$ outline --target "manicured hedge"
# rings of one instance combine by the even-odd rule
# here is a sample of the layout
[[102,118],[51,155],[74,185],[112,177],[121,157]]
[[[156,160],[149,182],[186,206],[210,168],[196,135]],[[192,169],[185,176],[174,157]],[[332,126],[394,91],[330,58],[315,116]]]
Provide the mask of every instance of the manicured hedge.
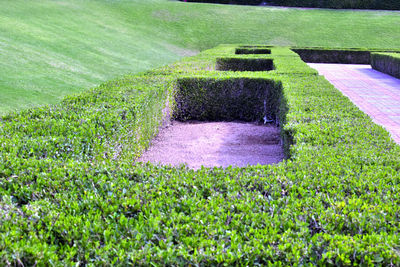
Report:
[[248,5],[258,5],[262,3],[262,1],[258,0],[188,0],[184,2],[198,2],[207,3],[226,4],[231,4]]
[[[68,97],[59,105],[38,108],[11,114],[0,119],[0,265],[48,266],[97,265],[275,265],[279,266],[298,265],[371,265],[400,266],[399,246],[400,212],[400,147],[393,142],[388,132],[376,124],[322,77],[300,60],[299,56],[288,48],[271,48],[271,55],[235,55],[235,44],[216,48],[153,71],[112,81],[80,95]],[[279,164],[241,168],[205,168],[195,171],[184,168],[158,167],[151,164],[135,164],[134,160],[147,145],[167,115],[164,107],[168,104],[174,112],[177,108],[175,97],[180,89],[194,90],[198,84],[217,84],[239,80],[281,85],[280,118],[283,138],[290,158]],[[257,57],[273,59],[276,69],[268,72],[215,71],[216,58],[253,58]]]
[[271,0],[267,2],[276,5],[288,6],[299,7],[306,7],[323,8],[346,9],[372,9],[395,10],[400,10],[400,2],[396,0]]
[[216,70],[225,71],[270,71],[274,69],[273,59],[255,58],[217,58],[216,61]]
[[262,48],[238,48],[235,50],[235,54],[270,54],[271,52],[271,50],[270,49]]
[[400,78],[400,53],[372,53],[371,56],[371,64],[372,68],[398,78]]
[[179,120],[187,120],[230,121],[237,120],[254,122],[273,121],[277,122],[282,95],[282,85],[272,80],[262,79],[239,78],[221,79],[189,78],[184,78],[177,81],[177,91],[175,97],[176,108],[174,111],[174,117]]
[[370,51],[357,50],[353,49],[353,50],[334,49],[306,48],[292,49],[297,53],[298,53],[302,60],[306,62],[313,63],[330,63],[351,64],[370,64]]
[[208,3],[231,4],[254,5],[266,4],[271,5],[287,6],[296,7],[303,7],[322,8],[345,9],[371,9],[396,10],[400,10],[400,2],[396,0],[271,0],[267,1],[247,0],[187,0],[187,2],[204,2]]

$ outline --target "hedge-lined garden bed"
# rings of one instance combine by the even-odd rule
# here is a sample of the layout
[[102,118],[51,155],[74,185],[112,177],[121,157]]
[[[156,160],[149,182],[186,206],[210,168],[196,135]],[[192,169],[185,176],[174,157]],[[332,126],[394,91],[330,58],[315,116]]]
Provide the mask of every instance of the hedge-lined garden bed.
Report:
[[371,64],[372,68],[395,77],[400,78],[400,53],[372,53],[371,56]]
[[[273,263],[277,265],[400,265],[400,217],[400,147],[393,142],[388,132],[376,124],[322,77],[304,63],[296,53],[287,48],[272,47],[270,55],[235,55],[236,46],[230,45],[216,48],[156,70],[115,80],[80,95],[68,97],[59,105],[38,108],[0,118],[0,265],[200,265],[264,265]],[[217,90],[226,80],[247,81],[280,86],[282,135],[290,159],[276,165],[239,168],[190,170],[133,163],[156,133],[165,116],[164,108],[167,102],[174,111],[178,103],[174,101],[176,94],[183,89],[209,88]],[[231,58],[272,59],[276,69],[269,71],[215,71],[217,58]]]

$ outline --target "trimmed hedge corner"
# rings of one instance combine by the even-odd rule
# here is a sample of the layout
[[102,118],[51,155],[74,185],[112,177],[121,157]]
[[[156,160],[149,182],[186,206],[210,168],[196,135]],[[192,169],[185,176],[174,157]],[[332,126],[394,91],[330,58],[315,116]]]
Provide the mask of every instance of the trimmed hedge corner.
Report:
[[400,53],[371,53],[371,64],[372,68],[400,79]]

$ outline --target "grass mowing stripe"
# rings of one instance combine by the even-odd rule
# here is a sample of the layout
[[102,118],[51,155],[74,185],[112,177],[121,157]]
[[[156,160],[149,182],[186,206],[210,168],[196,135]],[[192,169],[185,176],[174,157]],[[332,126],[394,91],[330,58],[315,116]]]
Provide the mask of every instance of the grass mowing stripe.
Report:
[[395,48],[400,46],[399,13],[387,11],[359,11],[311,10],[259,7],[200,4],[161,0],[147,1],[80,1],[74,0],[29,2],[18,0],[2,5],[0,12],[0,90],[1,94],[0,115],[15,109],[22,109],[46,103],[57,103],[66,95],[84,90],[105,81],[127,73],[136,73],[175,61],[183,56],[224,43],[265,43],[278,45]]

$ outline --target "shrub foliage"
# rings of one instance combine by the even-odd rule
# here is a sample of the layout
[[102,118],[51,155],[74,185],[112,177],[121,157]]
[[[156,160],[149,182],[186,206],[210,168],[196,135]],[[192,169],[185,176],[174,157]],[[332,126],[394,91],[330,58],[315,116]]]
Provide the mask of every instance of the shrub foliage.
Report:
[[326,8],[341,9],[365,9],[400,10],[400,2],[397,0],[271,0],[267,1],[257,0],[195,0],[187,0],[187,2],[200,2],[224,4],[256,5],[266,4],[283,6],[300,7]]
[[400,78],[400,53],[372,53],[371,56],[371,66],[375,69],[395,77]]
[[[388,132],[376,124],[322,77],[304,63],[297,54],[287,48],[272,47],[270,55],[235,55],[235,45],[217,47],[171,65],[135,76],[126,76],[79,95],[68,97],[59,105],[42,107],[8,115],[0,118],[0,265],[264,265],[400,265],[399,247],[400,211],[400,147],[393,142]],[[264,85],[279,85],[281,102],[279,113],[283,136],[290,159],[276,165],[241,168],[205,168],[195,171],[184,168],[159,167],[149,164],[135,164],[134,160],[148,145],[166,115],[164,108],[168,102],[174,111],[179,103],[177,93],[209,88],[214,95],[229,82],[233,89],[239,81]],[[214,70],[217,58],[234,58],[260,58],[273,60],[276,68],[271,71],[236,72]]]

